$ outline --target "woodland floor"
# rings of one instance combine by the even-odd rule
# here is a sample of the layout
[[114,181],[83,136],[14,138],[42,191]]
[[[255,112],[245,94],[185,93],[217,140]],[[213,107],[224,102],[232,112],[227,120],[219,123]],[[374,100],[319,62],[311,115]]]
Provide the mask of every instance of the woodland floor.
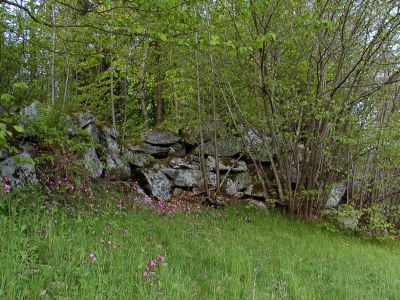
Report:
[[[220,209],[202,208],[192,203],[184,213],[179,203],[174,206],[150,211],[144,208],[124,209],[120,205],[108,204],[99,209],[92,205],[89,209],[68,209],[59,205],[37,207],[0,215],[0,299],[400,299],[400,248],[398,242],[385,242],[371,241],[328,231],[317,223],[306,223],[288,218],[278,213],[267,213],[241,205],[231,205]],[[103,204],[110,200],[98,199]]]

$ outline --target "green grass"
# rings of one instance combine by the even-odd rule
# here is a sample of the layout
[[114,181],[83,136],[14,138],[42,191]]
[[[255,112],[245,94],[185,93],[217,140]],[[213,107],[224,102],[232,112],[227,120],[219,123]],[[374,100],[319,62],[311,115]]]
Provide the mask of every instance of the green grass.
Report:
[[[221,210],[208,210],[190,214],[160,215],[142,210],[122,212],[115,208],[108,208],[101,212],[77,211],[72,214],[63,209],[55,211],[35,209],[8,216],[0,215],[0,299],[331,299],[400,299],[400,251],[397,243],[372,242],[333,233],[320,229],[314,224],[306,224],[275,213],[266,214],[246,207],[229,207]],[[148,261],[158,255],[166,256],[166,261],[157,267],[157,277],[147,280],[141,278]],[[90,262],[89,253],[97,254],[97,262]]]

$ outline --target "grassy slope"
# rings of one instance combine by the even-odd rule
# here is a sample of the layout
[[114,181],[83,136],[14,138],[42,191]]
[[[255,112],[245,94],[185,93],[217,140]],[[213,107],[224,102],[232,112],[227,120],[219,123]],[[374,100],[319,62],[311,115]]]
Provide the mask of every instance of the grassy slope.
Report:
[[[28,213],[11,217],[0,216],[0,298],[11,299],[130,299],[400,299],[400,251],[397,243],[373,243],[331,233],[301,222],[290,220],[278,214],[266,214],[247,208],[232,207],[223,210],[202,212],[188,215],[161,216],[143,211],[120,212],[114,208],[98,214],[83,212],[72,218],[63,213]],[[157,279],[143,280],[142,275],[148,261],[158,255],[166,255],[166,262],[157,267]],[[88,255],[93,252],[97,254],[97,262],[91,262]],[[250,222],[245,221],[247,215],[251,218]]]

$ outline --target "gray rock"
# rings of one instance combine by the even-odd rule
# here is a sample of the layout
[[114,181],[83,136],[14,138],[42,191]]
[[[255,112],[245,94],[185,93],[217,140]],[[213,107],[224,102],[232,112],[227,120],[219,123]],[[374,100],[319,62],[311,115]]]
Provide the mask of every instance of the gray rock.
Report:
[[39,105],[41,105],[37,102],[33,102],[33,103],[21,109],[20,114],[23,116],[25,116],[27,121],[33,121],[39,114]]
[[[196,187],[201,187],[204,183],[204,182],[201,170],[181,169],[164,168],[160,170],[169,177],[173,182],[174,186],[191,188]],[[208,172],[207,177],[208,184],[215,186],[216,184],[216,176],[214,173]]]
[[249,202],[248,200],[248,205],[255,207],[263,211],[268,211],[268,210],[266,206],[263,202],[253,199],[252,198]]
[[11,188],[18,187],[22,186],[28,183],[36,182],[36,170],[30,154],[24,152],[15,156],[9,157],[0,163],[0,180],[7,178],[10,183]]
[[240,192],[247,190],[246,191],[247,194],[252,195],[253,193],[253,189],[251,176],[247,173],[243,173],[241,174],[237,174],[232,178],[227,179],[225,185],[225,191],[228,195],[233,196]]
[[[224,157],[232,157],[240,153],[240,142],[237,138],[233,138],[229,140],[224,140],[222,139],[218,140],[217,146],[218,150],[218,155]],[[215,144],[211,141],[204,143],[204,148],[206,156],[207,155],[215,155],[214,145]]]
[[326,204],[326,207],[331,208],[333,208],[338,207],[338,206],[346,191],[347,187],[345,182],[340,182],[342,183],[336,183],[332,186],[329,197]]
[[359,220],[359,216],[357,215],[345,215],[347,216],[342,216],[338,217],[338,222],[339,220],[340,225],[343,229],[354,230],[357,228]]
[[91,123],[87,125],[85,129],[91,136],[96,144],[99,144],[100,140],[99,135],[99,131],[97,127],[94,123]]
[[146,192],[150,193],[160,201],[165,201],[171,198],[171,192],[172,184],[170,180],[163,172],[159,171],[155,171],[150,169],[151,170],[138,170],[136,174],[135,174],[138,178]]
[[172,132],[160,130],[152,129],[145,131],[141,134],[141,138],[142,138],[144,142],[154,145],[172,145],[179,142],[180,138]]
[[184,145],[180,143],[176,143],[169,147],[169,155],[177,157],[181,157],[185,155],[186,153],[186,151]]
[[259,198],[264,198],[264,196],[263,191],[259,188],[256,187],[252,184],[246,188],[244,192],[246,196],[254,197]]
[[[219,170],[222,172],[228,172],[228,171],[237,173],[240,172],[246,172],[248,171],[247,164],[243,161],[231,161],[233,162],[223,164],[220,160],[219,163]],[[206,160],[205,159],[206,168],[211,171],[217,170],[216,169],[216,160],[213,156],[208,156]]]
[[108,127],[102,127],[100,130],[100,143],[101,143],[110,151],[118,153],[120,152],[121,148],[117,142],[116,139],[118,136],[118,132],[116,129]]
[[65,114],[62,114],[61,119],[63,131],[66,135],[74,135],[78,134],[81,128],[77,125],[71,117]]
[[103,171],[103,165],[100,160],[94,148],[89,148],[91,149],[87,150],[83,157],[84,165],[84,166],[87,171],[89,176],[94,179],[98,178],[102,175]]
[[74,119],[76,120],[77,124],[80,128],[84,128],[88,125],[94,123],[96,120],[96,116],[93,114],[89,112],[78,112],[73,114]]
[[117,129],[112,127],[104,126],[101,129],[101,130],[104,135],[112,137],[113,139],[117,139],[119,137],[119,133]]
[[169,165],[174,169],[195,169],[199,170],[200,168],[199,164],[190,162],[187,159],[183,158],[174,158],[169,161]]
[[126,180],[130,178],[131,178],[131,171],[130,167],[120,156],[117,152],[109,151],[107,151],[106,156],[106,169],[108,173],[112,176],[114,176],[119,179]]
[[134,152],[136,152],[150,154],[157,158],[164,158],[168,156],[170,150],[166,147],[163,147],[155,146],[147,144],[137,144],[135,145],[130,145],[129,144],[128,149]]
[[237,182],[229,178],[229,179],[226,180],[225,186],[225,190],[228,195],[232,196],[236,195],[239,191],[238,187]]
[[127,150],[123,150],[123,155],[122,159],[134,167],[146,167],[150,165],[154,160],[154,159],[151,155],[143,153],[138,153]]

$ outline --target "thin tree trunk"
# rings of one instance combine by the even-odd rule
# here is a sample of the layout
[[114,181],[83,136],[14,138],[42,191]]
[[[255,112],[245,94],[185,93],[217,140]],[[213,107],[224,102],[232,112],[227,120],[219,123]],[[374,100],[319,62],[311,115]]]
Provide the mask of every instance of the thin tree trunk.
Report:
[[52,24],[53,28],[52,33],[52,51],[51,70],[51,102],[54,106],[55,103],[56,95],[56,88],[55,69],[55,43],[56,37],[55,24],[56,20],[55,11],[55,7],[53,4],[51,12],[52,16]]
[[143,41],[143,58],[141,66],[140,79],[140,92],[141,108],[144,120],[144,128],[147,129],[149,128],[149,121],[147,107],[146,101],[145,90],[146,85],[145,80],[146,64],[148,52],[148,42],[146,36]]
[[156,70],[157,92],[157,101],[155,119],[155,124],[156,128],[158,126],[162,123],[163,119],[164,105],[164,101],[162,95],[162,80],[161,69],[160,65],[161,59],[160,46],[158,42],[156,44],[156,61],[157,65]]

